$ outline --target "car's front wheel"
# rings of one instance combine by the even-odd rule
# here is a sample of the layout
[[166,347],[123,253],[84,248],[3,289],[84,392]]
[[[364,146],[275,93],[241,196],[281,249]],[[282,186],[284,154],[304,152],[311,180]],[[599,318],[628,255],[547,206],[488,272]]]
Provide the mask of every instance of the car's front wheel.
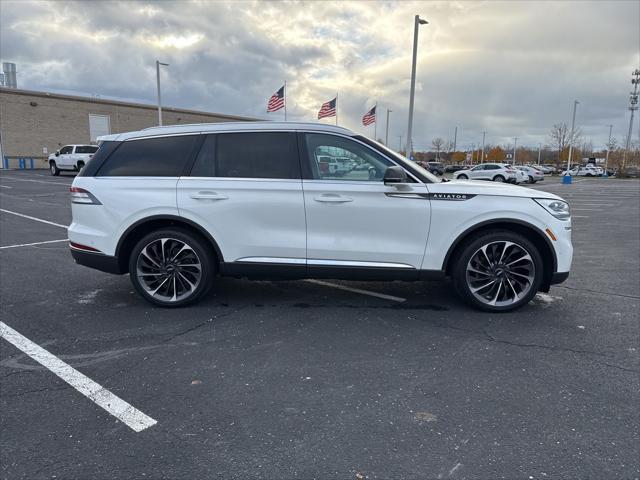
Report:
[[457,179],[466,180],[468,179],[468,176],[463,174],[461,174],[456,177]]
[[514,232],[503,230],[493,230],[485,233],[465,243],[458,251],[453,270],[453,279],[456,290],[461,297],[475,307],[485,311],[500,312],[513,310],[529,302],[539,289],[543,278],[543,265],[541,256],[535,245],[526,238]]
[[129,271],[132,284],[141,296],[153,304],[165,307],[179,307],[195,302],[209,290],[214,274],[214,262],[210,248],[200,236],[180,228],[166,228],[151,233],[142,238],[132,250],[129,261]]
[[56,176],[60,175],[60,171],[55,162],[56,161],[50,161],[50,171],[51,175]]

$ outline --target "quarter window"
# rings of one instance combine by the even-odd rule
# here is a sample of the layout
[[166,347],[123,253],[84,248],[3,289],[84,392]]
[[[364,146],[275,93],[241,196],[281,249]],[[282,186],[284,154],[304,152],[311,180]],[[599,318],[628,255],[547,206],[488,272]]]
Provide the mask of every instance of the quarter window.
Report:
[[189,136],[175,136],[127,141],[123,142],[107,160],[99,171],[97,176],[128,176],[177,177],[181,175],[187,161],[193,153],[197,135]]
[[214,177],[250,178],[289,179],[300,179],[300,167],[297,149],[297,142],[295,134],[291,132],[250,132],[245,133],[224,133],[207,136],[191,172],[191,176]]
[[354,181],[382,181],[386,168],[393,165],[393,163],[364,145],[343,137],[324,134],[306,134],[306,144],[314,179],[329,180]]
[[98,147],[96,146],[77,146],[75,152],[75,153],[80,154],[91,154],[95,153],[98,149]]

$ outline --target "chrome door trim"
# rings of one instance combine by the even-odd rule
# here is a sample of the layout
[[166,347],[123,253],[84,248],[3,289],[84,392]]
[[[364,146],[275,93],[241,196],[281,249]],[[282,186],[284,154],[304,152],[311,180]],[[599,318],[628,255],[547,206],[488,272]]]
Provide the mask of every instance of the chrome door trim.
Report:
[[271,257],[243,257],[238,259],[233,263],[264,263],[281,264],[304,265],[306,264],[306,260],[302,258]]
[[331,260],[311,259],[307,259],[307,265],[326,266],[339,266],[354,267],[377,268],[392,268],[411,269],[415,269],[415,267],[411,265],[399,263],[385,262],[356,261],[340,260]]

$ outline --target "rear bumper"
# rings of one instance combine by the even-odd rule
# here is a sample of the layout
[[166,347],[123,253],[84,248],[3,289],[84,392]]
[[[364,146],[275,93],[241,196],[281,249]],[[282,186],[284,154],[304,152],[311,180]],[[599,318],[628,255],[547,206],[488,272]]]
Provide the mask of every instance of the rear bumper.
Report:
[[117,257],[107,255],[100,253],[95,253],[82,251],[72,248],[70,250],[72,256],[77,264],[81,265],[105,272],[115,274],[120,274],[124,273],[120,268]]

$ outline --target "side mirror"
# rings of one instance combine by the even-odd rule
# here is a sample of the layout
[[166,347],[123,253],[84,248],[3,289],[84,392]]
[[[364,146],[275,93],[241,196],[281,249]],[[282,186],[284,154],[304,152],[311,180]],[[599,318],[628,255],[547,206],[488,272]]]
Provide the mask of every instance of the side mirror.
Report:
[[387,184],[391,184],[406,183],[407,179],[407,176],[405,171],[402,167],[398,166],[389,166],[385,171],[383,180],[385,185]]
[[56,150],[55,155],[57,158],[60,154],[60,152],[58,151],[57,152]]

